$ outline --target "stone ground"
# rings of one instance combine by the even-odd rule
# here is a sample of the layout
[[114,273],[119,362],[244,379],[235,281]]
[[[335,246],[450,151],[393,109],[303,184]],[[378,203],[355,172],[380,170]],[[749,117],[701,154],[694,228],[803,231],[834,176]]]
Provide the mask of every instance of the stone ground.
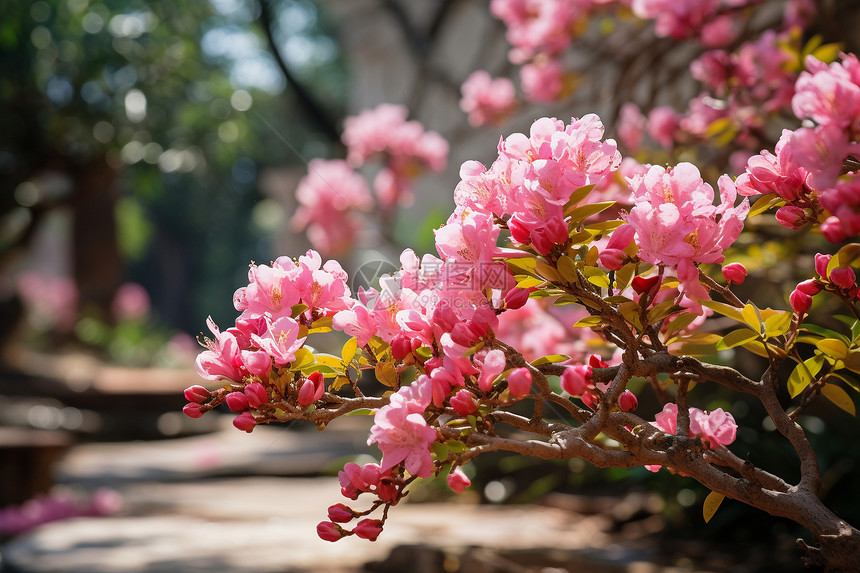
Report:
[[363,449],[356,437],[370,420],[355,418],[354,427],[319,432],[261,427],[249,435],[224,427],[215,433],[170,440],[83,444],[72,449],[59,467],[58,481],[66,487],[90,489],[108,486],[121,493],[123,508],[111,517],[78,518],[47,524],[6,544],[0,551],[3,572],[107,573],[112,572],[169,573],[206,572],[338,572],[369,570],[384,572],[498,572],[531,571],[547,573],[582,570],[640,573],[677,570],[649,564],[654,555],[640,539],[643,530],[625,539],[609,532],[612,512],[580,513],[563,507],[478,505],[469,495],[450,503],[406,503],[395,508],[382,536],[373,543],[350,537],[334,544],[318,540],[314,525],[324,519],[326,506],[342,500],[336,477],[305,477],[329,470]]

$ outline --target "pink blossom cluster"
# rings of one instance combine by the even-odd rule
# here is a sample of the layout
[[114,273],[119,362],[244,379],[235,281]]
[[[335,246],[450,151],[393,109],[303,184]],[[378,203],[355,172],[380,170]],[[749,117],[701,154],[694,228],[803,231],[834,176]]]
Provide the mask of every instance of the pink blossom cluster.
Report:
[[646,118],[635,103],[627,102],[621,108],[617,127],[619,138],[626,148],[633,152],[637,151],[640,147],[646,132],[657,143],[665,149],[670,149],[674,146],[681,119],[681,115],[669,106],[654,107]]
[[[234,307],[241,312],[234,326],[222,332],[210,317],[207,323],[214,338],[205,338],[206,350],[199,354],[196,361],[196,371],[202,378],[213,381],[226,380],[241,385],[228,392],[210,393],[202,387],[191,387],[186,392],[187,404],[183,412],[192,417],[199,417],[225,400],[232,411],[239,412],[233,424],[243,431],[251,431],[256,423],[253,410],[268,402],[273,387],[270,381],[270,373],[287,366],[296,359],[296,353],[304,344],[307,335],[301,335],[302,328],[322,316],[330,316],[355,304],[346,283],[347,275],[336,261],[323,262],[319,254],[311,250],[297,260],[280,257],[269,266],[252,264],[249,270],[249,284],[238,289],[234,295]],[[322,396],[322,378],[303,379],[290,389],[300,406],[307,406]]]
[[507,78],[492,78],[489,73],[483,70],[477,70],[470,75],[461,87],[462,97],[460,104],[461,110],[468,114],[469,124],[476,127],[488,124],[495,125],[503,123],[516,108],[516,95],[514,86],[511,80]]
[[[749,209],[748,198],[736,206],[737,190],[730,177],[723,175],[719,180],[720,204],[714,205],[714,189],[702,180],[698,169],[690,163],[681,163],[668,170],[660,166],[651,166],[645,174],[629,179],[634,199],[634,207],[622,217],[635,232],[635,243],[639,246],[638,257],[645,262],[674,268],[681,283],[681,292],[689,299],[708,299],[707,291],[699,283],[697,263],[721,263],[724,259],[724,252],[738,237]],[[614,232],[626,237],[622,227]]]
[[[734,442],[737,434],[737,423],[732,415],[720,408],[708,412],[692,407],[689,411],[689,437],[698,436],[704,445],[711,449],[716,449]],[[671,402],[664,405],[662,411],[657,414],[652,425],[664,432],[671,435],[675,435],[679,432],[677,427],[678,409],[677,404]],[[646,469],[653,472],[659,471],[660,465],[645,465]]]
[[556,119],[542,118],[532,124],[529,135],[515,133],[500,141],[498,157],[489,169],[475,161],[467,161],[460,169],[461,181],[455,190],[455,200],[459,211],[468,210],[506,219],[508,228],[515,243],[521,245],[532,245],[540,254],[548,254],[554,246],[567,240],[569,232],[564,213],[564,206],[574,191],[582,186],[598,183],[618,168],[621,158],[612,139],[603,140],[604,127],[597,115],[589,114],[579,119],[573,118],[568,126]]
[[681,39],[696,35],[700,37],[703,44],[709,48],[729,44],[736,34],[731,15],[726,13],[727,9],[738,8],[755,3],[761,0],[632,0],[630,4],[635,15],[642,19],[655,19],[655,34],[659,37],[669,37]]
[[335,254],[349,250],[354,244],[363,222],[356,212],[370,210],[374,204],[364,177],[355,172],[344,160],[330,160],[314,159],[308,165],[308,175],[301,180],[296,190],[296,196],[299,206],[292,219],[292,225],[298,231],[306,231],[311,244],[324,254]]
[[407,204],[412,200],[412,179],[424,169],[442,171],[446,166],[449,147],[447,141],[436,132],[428,131],[417,121],[407,121],[408,110],[404,105],[382,104],[373,109],[367,110],[346,119],[342,141],[348,148],[347,161],[352,167],[359,167],[373,157],[382,158],[383,166],[375,178],[372,186],[382,208],[390,208],[398,203]]
[[738,192],[745,196],[774,192],[787,202],[777,212],[777,219],[782,225],[796,229],[810,223],[818,224],[820,209],[824,209],[827,215],[820,225],[821,233],[832,243],[860,233],[860,184],[857,176],[849,173],[849,177],[839,178],[845,171],[844,160],[860,151],[857,139],[860,134],[860,63],[854,55],[843,54],[841,61],[827,65],[811,56],[806,59],[806,69],[797,79],[791,106],[798,119],[815,121],[815,127],[802,127],[794,131],[784,130],[773,154],[765,150],[749,159],[745,173],[738,178]]
[[116,491],[110,489],[102,488],[87,496],[75,495],[68,491],[61,490],[45,495],[38,496],[19,506],[12,506],[0,509],[0,535],[15,535],[24,533],[42,524],[75,517],[92,516],[107,516],[115,513],[120,509],[121,497]]
[[78,291],[73,278],[64,276],[52,276],[33,271],[26,271],[17,276],[17,291],[29,313],[31,320],[39,326],[44,326],[61,330],[70,330],[73,326],[77,315]]

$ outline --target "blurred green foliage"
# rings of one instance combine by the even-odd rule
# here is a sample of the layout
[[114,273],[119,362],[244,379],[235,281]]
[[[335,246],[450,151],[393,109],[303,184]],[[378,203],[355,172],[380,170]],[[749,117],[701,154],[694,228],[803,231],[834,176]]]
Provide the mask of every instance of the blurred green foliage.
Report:
[[[219,309],[243,279],[248,260],[265,260],[271,256],[266,238],[287,216],[267,217],[267,226],[251,215],[261,200],[256,177],[265,166],[301,164],[305,158],[330,155],[333,143],[315,129],[277,65],[261,23],[261,4],[256,0],[223,0],[184,2],[129,0],[6,0],[0,27],[0,175],[6,190],[0,196],[0,261],[7,263],[24,247],[46,213],[58,207],[75,208],[86,193],[113,194],[117,246],[128,278],[141,283],[149,290],[157,310],[172,326],[197,331],[210,309]],[[335,122],[344,115],[346,73],[329,23],[310,0],[270,1],[271,33],[287,65],[299,81],[314,79],[308,90]],[[43,183],[47,174],[62,182],[52,187]],[[108,225],[112,222],[91,220],[83,225]],[[86,177],[100,170],[102,177]]]

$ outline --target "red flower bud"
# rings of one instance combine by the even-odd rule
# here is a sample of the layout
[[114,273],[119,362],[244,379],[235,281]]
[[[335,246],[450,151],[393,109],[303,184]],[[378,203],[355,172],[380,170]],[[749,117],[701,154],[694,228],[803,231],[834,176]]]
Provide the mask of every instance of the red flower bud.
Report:
[[789,205],[779,208],[775,215],[778,222],[785,227],[792,229],[798,229],[804,225],[806,221],[806,213],[802,208],[795,206]]
[[263,404],[268,402],[269,397],[265,389],[261,383],[257,382],[253,382],[244,388],[244,393],[251,407],[256,408]]
[[631,412],[636,410],[638,406],[638,400],[634,394],[629,390],[625,389],[619,397],[618,404],[620,409],[626,412]]
[[236,412],[240,412],[248,409],[249,405],[249,401],[243,392],[230,392],[226,398],[226,402],[231,411]]
[[202,409],[201,405],[195,402],[190,402],[184,406],[183,411],[184,414],[192,418],[200,418],[204,413]]
[[184,397],[190,402],[203,403],[211,396],[211,392],[202,386],[198,385],[194,385],[184,390]]
[[471,483],[469,479],[459,467],[451,470],[447,477],[447,483],[452,490],[453,491],[458,494],[462,493]]
[[328,517],[332,522],[345,523],[353,519],[355,515],[351,508],[342,503],[339,503],[328,507]]
[[856,277],[853,269],[846,267],[840,267],[832,270],[830,274],[829,279],[832,283],[844,289],[850,289],[855,285]]
[[532,383],[532,376],[530,372],[527,368],[523,367],[514,370],[508,377],[508,387],[511,394],[514,398],[520,398],[529,393]]
[[789,301],[796,314],[804,314],[811,308],[812,302],[812,297],[809,295],[797,289],[796,289],[790,294]]
[[747,269],[740,263],[732,263],[722,267],[722,273],[724,277],[729,284],[742,284],[747,276]]
[[816,280],[812,279],[807,280],[803,281],[797,285],[796,289],[808,295],[813,296],[819,293],[821,289]]
[[618,270],[622,268],[627,255],[624,251],[620,249],[605,248],[598,254],[598,261],[602,266],[608,270]]
[[561,385],[562,389],[572,396],[581,396],[586,390],[591,381],[592,375],[592,367],[584,365],[575,365],[566,368],[562,374],[561,379]]
[[515,287],[506,292],[504,297],[505,305],[505,309],[510,310],[519,309],[527,303],[530,293],[536,289],[532,288],[524,289]]
[[397,334],[392,340],[390,346],[391,346],[392,354],[395,360],[403,360],[406,356],[412,352],[412,341],[406,336],[402,334]]
[[375,519],[364,519],[358,522],[353,531],[358,537],[372,541],[375,541],[382,531],[382,521]]
[[815,269],[821,278],[826,279],[828,278],[827,267],[832,257],[832,255],[819,253],[815,255]]
[[256,425],[256,421],[253,415],[249,412],[243,412],[234,418],[233,425],[238,429],[250,433]]
[[338,524],[331,522],[322,522],[317,525],[316,531],[319,537],[324,540],[333,542],[338,540],[345,536],[346,532]]
[[477,411],[478,406],[471,392],[463,388],[450,398],[450,405],[459,415],[465,417]]

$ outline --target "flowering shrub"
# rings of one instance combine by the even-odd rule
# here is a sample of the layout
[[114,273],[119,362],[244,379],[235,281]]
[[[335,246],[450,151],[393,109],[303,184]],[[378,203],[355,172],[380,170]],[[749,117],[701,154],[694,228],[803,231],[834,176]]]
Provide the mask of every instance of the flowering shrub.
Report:
[[[704,507],[707,520],[725,496],[801,524],[814,535],[816,547],[803,545],[809,562],[840,570],[857,570],[860,532],[832,513],[816,496],[821,483],[817,457],[796,418],[820,396],[852,414],[860,364],[860,292],[853,267],[860,261],[860,243],[848,243],[820,255],[788,298],[786,309],[761,308],[755,301],[742,302],[731,289],[747,279],[747,269],[739,261],[722,265],[746,226],[774,218],[790,232],[816,231],[834,244],[857,236],[860,205],[854,159],[860,127],[860,65],[852,54],[827,64],[809,54],[797,75],[761,66],[778,40],[770,35],[732,55],[715,53],[698,60],[698,67],[752,74],[749,84],[714,79],[713,91],[761,86],[763,76],[773,80],[763,89],[734,94],[746,103],[780,98],[805,126],[784,131],[775,148],[750,157],[741,176],[721,175],[713,188],[694,164],[650,165],[622,157],[614,140],[605,138],[603,121],[591,114],[565,122],[547,116],[534,121],[528,134],[514,133],[499,141],[498,155],[489,167],[472,160],[462,164],[453,213],[435,233],[436,255],[402,251],[399,270],[380,279],[378,287],[351,292],[344,269],[315,252],[251,267],[248,285],[235,292],[236,323],[223,331],[210,321],[212,336],[196,364],[200,376],[223,384],[213,391],[197,386],[187,389],[185,413],[196,418],[226,402],[240,430],[251,432],[257,424],[303,419],[322,428],[343,415],[373,414],[369,440],[382,452],[379,463],[347,464],[339,475],[342,495],[352,501],[368,493],[371,508],[361,511],[336,503],[316,531],[331,542],[352,535],[374,541],[413,480],[445,473],[451,490],[460,493],[470,485],[461,467],[480,454],[500,450],[548,459],[580,458],[602,467],[664,469],[696,479],[712,491]],[[731,412],[703,409],[693,384],[716,384],[759,400],[773,424],[798,455],[800,481],[791,483],[731,451],[739,428]],[[397,107],[382,107],[347,121],[345,139],[353,165],[381,153],[396,176],[415,160],[432,168],[441,162],[442,145],[405,121]],[[492,1],[492,11],[507,24],[513,60],[546,66],[569,42],[578,13],[565,2]],[[723,45],[734,36],[728,14],[753,2],[634,2],[633,13],[656,19],[656,35],[678,38],[706,29],[709,45]],[[704,116],[679,116],[666,109],[643,117],[627,107],[624,138],[639,143],[644,129],[663,147],[671,147],[678,132],[698,137]],[[847,307],[850,336],[813,324],[809,314],[821,292],[835,296]],[[760,356],[766,365],[757,379],[702,359],[736,347]],[[639,399],[629,386],[634,378],[650,381],[664,403],[661,412],[639,412]],[[350,336],[338,356],[317,352],[310,341],[333,329]],[[491,118],[495,104],[479,97],[485,79],[474,81],[467,111]],[[367,370],[388,390],[367,396],[358,381]],[[713,315],[736,327],[722,336],[709,327]],[[532,439],[511,438],[505,427],[532,435]],[[388,206],[403,194],[379,195]],[[554,317],[552,321],[527,322],[532,316]],[[399,134],[401,128],[415,135],[408,143]],[[794,19],[804,3],[794,3]],[[785,389],[792,402],[779,399]]]

